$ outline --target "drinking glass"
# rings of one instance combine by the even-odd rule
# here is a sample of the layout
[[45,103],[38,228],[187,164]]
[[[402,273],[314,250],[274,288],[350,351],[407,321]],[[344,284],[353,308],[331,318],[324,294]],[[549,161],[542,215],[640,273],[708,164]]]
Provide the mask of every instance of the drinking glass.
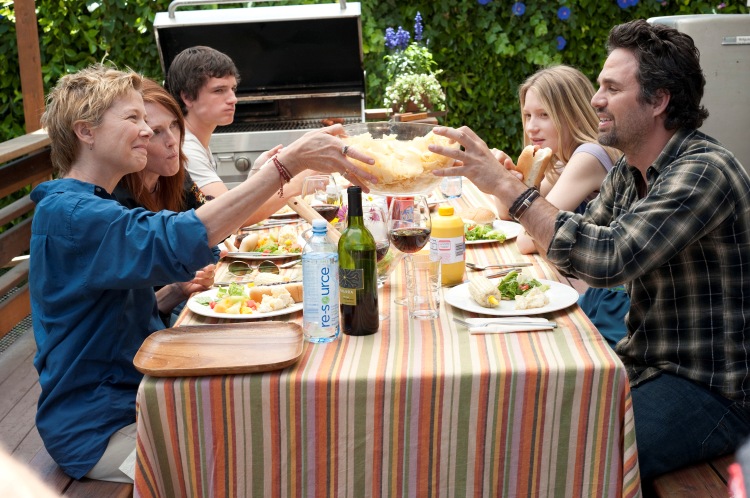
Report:
[[342,197],[341,192],[335,182],[334,178],[330,175],[313,175],[308,177],[304,181],[301,195],[301,199],[321,215],[329,223],[335,219],[342,203]]
[[431,230],[431,221],[429,208],[425,196],[419,195],[411,197],[394,197],[391,202],[388,220],[388,236],[392,245],[401,251],[410,254],[420,251],[429,241]]
[[[406,263],[408,264],[411,254],[420,251],[429,241],[431,230],[431,217],[426,198],[423,194],[410,197],[392,197],[390,205],[388,219],[388,236],[393,247],[406,254]],[[406,298],[394,299],[397,304],[406,305]]]
[[[378,289],[383,288],[386,277],[381,280],[381,267],[380,263],[389,251],[390,245],[390,241],[388,235],[388,228],[386,212],[379,204],[367,204],[363,206],[363,219],[365,226],[372,234],[375,241],[378,266]],[[379,315],[379,320],[386,320],[389,316],[382,312],[382,306]]]

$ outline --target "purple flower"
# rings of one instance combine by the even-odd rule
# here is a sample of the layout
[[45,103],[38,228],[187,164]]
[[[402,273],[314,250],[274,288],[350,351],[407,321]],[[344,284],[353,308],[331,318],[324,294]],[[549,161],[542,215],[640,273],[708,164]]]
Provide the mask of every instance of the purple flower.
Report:
[[558,8],[557,15],[557,17],[561,20],[566,20],[570,18],[571,12],[569,8],[565,6]]
[[623,9],[627,8],[629,5],[630,0],[617,0],[617,3],[620,8]]
[[630,0],[629,2],[629,6],[636,6],[639,2],[639,0]]
[[557,36],[556,39],[557,47],[558,52],[562,50],[566,47],[567,43],[567,42],[565,38],[561,36]]
[[513,15],[520,16],[521,16],[525,13],[526,7],[524,3],[522,2],[515,2],[512,7],[512,11]]
[[492,0],[478,0],[478,3],[481,5],[485,5],[489,4]]
[[717,9],[722,9],[726,7],[726,4],[724,3],[722,3],[717,6]]
[[420,12],[417,12],[415,19],[414,32],[414,41],[421,41],[422,39],[423,30],[422,17]]
[[397,48],[398,44],[398,40],[397,40],[395,31],[392,27],[388,27],[385,32],[385,44],[386,48],[392,50]]
[[399,26],[395,36],[397,41],[397,47],[401,49],[405,49],[409,44],[410,36],[409,32],[405,30],[400,26]]

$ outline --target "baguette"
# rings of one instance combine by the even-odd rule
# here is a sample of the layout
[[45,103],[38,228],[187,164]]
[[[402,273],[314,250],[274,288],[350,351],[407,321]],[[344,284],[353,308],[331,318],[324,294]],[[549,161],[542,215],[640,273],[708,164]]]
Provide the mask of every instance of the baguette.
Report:
[[517,161],[515,169],[523,174],[523,182],[530,188],[536,188],[538,189],[551,160],[552,152],[550,148],[541,148],[537,145],[529,145],[524,148]]
[[250,298],[259,303],[262,301],[263,295],[272,295],[272,290],[275,288],[284,287],[290,294],[296,304],[303,301],[303,289],[302,282],[294,282],[292,283],[282,284],[271,286],[266,286],[250,287]]

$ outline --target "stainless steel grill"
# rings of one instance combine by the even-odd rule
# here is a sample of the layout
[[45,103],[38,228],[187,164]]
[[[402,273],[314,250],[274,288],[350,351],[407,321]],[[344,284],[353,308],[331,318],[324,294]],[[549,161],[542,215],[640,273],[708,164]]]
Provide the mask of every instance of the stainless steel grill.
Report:
[[179,5],[238,3],[225,1],[175,0],[170,4],[169,12],[157,13],[154,23],[157,45],[165,74],[175,56],[181,51],[192,46],[205,45],[223,52],[234,60],[241,77],[237,92],[238,100],[233,124],[217,129],[209,145],[217,162],[219,175],[231,187],[245,178],[253,162],[262,152],[280,144],[287,145],[308,131],[325,126],[324,120],[333,119],[348,124],[365,121],[365,83],[362,55],[361,14],[360,4],[341,0],[336,3],[288,6],[256,6],[228,9],[175,11]]
[[[277,121],[261,122],[241,122],[218,128],[215,133],[243,133],[267,131],[307,130],[318,128],[324,126],[321,119],[310,119],[306,120]],[[349,118],[343,118],[343,124],[351,124],[361,122],[361,118],[357,117],[351,117]]]

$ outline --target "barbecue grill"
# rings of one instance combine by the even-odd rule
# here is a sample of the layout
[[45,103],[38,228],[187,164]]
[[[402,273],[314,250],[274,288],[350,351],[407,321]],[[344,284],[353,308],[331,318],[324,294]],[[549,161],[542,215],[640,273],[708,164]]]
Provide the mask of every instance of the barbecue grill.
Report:
[[169,5],[168,12],[157,13],[153,24],[162,68],[165,75],[171,63],[179,52],[192,46],[205,45],[220,51],[232,58],[240,74],[234,123],[218,128],[212,137],[210,147],[218,166],[218,174],[229,187],[245,179],[252,164],[259,154],[278,144],[287,145],[308,131],[322,127],[331,120],[345,124],[363,122],[365,117],[365,78],[363,64],[360,4],[342,0],[336,3],[286,6],[252,5],[247,7],[212,10],[177,10],[188,5],[238,3],[229,1],[175,0]]

